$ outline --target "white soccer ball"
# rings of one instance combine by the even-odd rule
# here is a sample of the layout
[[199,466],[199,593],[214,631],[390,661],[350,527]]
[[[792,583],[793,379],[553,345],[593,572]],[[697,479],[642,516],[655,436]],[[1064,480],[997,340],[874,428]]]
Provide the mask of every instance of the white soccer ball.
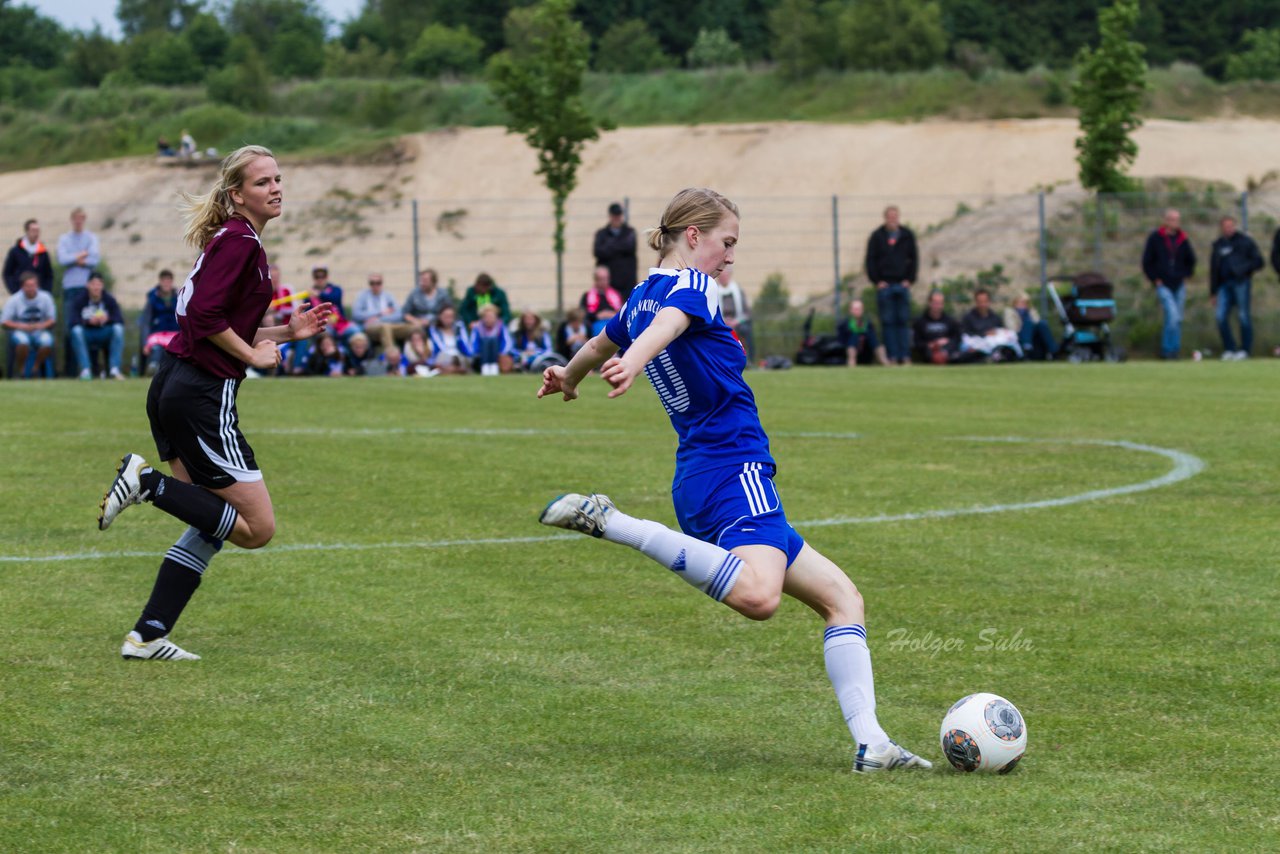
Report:
[[1018,709],[1005,698],[989,693],[975,693],[962,698],[951,707],[943,719],[940,734],[942,751],[953,767],[966,772],[978,771],[1005,774],[1015,767],[1025,752],[1028,738],[1026,723]]

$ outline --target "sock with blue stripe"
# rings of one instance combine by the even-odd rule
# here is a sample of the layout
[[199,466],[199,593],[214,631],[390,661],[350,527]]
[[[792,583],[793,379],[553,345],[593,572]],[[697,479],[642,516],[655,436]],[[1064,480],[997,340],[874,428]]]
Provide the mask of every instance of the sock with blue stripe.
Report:
[[864,626],[857,624],[828,626],[824,633],[824,655],[828,674],[843,714],[855,742],[880,749],[891,740],[878,722],[875,712],[875,697],[871,662]]
[[202,532],[220,540],[227,538],[233,529],[239,513],[232,506],[209,490],[147,468],[140,472],[140,480],[143,490],[144,500]]
[[603,538],[636,549],[674,572],[691,585],[720,602],[729,594],[737,580],[742,566],[741,560],[723,548],[672,530],[656,522],[634,518],[615,510],[610,513]]
[[134,628],[145,642],[167,635],[173,628],[200,583],[209,562],[222,546],[222,540],[204,534],[192,527],[188,529],[168,551],[160,567],[151,595]]

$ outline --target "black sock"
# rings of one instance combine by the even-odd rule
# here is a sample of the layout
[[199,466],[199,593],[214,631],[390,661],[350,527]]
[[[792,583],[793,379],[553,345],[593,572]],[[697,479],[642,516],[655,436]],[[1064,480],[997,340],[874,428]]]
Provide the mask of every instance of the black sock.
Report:
[[133,629],[141,635],[144,643],[166,635],[171,631],[191,597],[201,583],[201,574],[166,557],[162,562],[149,600]]
[[162,474],[153,469],[140,475],[140,479],[144,492],[149,494],[147,500],[160,509],[210,536],[225,540],[230,534],[238,517],[237,511],[221,498],[205,489]]

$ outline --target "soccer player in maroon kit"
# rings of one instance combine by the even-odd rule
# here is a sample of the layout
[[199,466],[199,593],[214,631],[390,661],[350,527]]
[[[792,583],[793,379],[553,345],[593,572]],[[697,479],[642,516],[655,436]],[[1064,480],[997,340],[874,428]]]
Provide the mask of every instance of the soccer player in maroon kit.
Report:
[[279,344],[309,337],[325,330],[332,307],[326,302],[294,313],[287,325],[259,328],[274,291],[260,235],[264,225],[282,212],[281,174],[271,151],[259,146],[245,146],[228,155],[209,194],[186,197],[187,242],[202,250],[177,297],[176,312],[180,330],[170,343],[148,392],[147,411],[160,460],[171,463],[171,477],[154,470],[139,454],[127,453],[100,506],[99,529],[106,530],[123,508],[146,501],[190,525],[163,559],[152,593],[133,630],[126,636],[121,653],[125,659],[198,660],[167,638],[197,586],[208,563],[226,540],[249,550],[269,543],[276,529],[272,503],[252,450],[239,428],[235,399],[247,366],[272,372],[280,362]]

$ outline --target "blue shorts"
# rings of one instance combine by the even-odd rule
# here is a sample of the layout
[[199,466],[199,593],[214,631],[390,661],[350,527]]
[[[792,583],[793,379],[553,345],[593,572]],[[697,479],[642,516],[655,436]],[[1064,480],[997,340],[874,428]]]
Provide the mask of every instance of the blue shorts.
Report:
[[786,553],[788,567],[793,563],[804,545],[804,540],[787,521],[773,478],[777,467],[763,463],[747,463],[743,465],[712,469],[687,476],[673,484],[673,501],[678,522],[683,532],[702,541],[716,544],[728,550],[745,545],[768,545]]

